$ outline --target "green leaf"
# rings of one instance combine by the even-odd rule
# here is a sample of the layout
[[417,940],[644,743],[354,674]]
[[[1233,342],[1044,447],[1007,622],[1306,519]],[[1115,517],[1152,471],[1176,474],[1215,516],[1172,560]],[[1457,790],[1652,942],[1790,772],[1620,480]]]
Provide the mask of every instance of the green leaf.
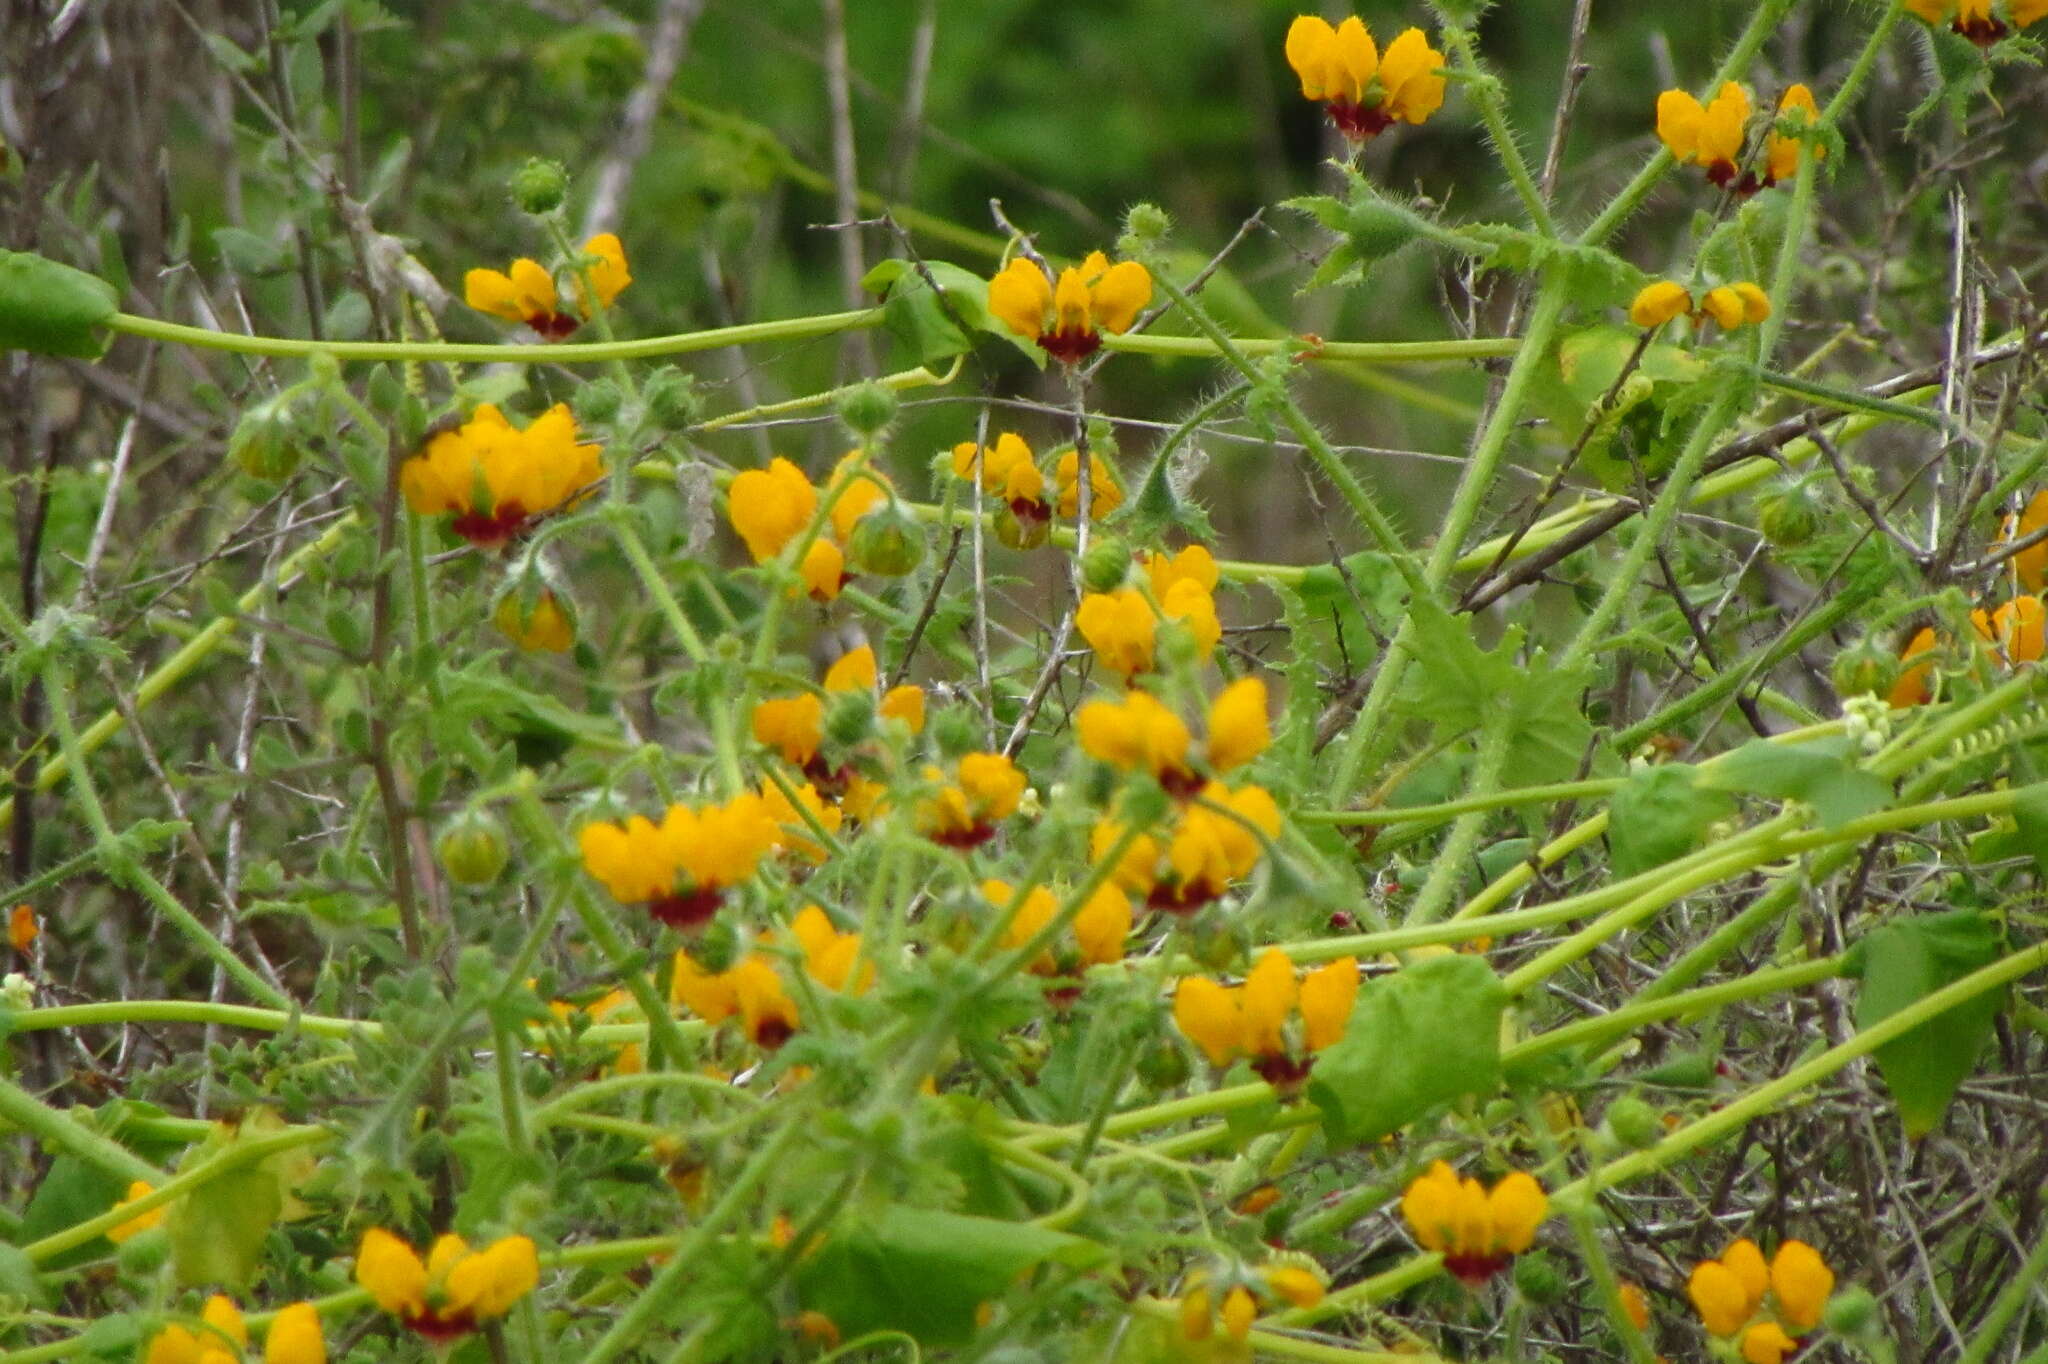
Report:
[[[311,1159],[303,1148],[282,1151],[219,1175],[170,1205],[165,1220],[176,1278],[181,1285],[192,1287],[215,1284],[237,1287],[247,1285],[260,1265],[264,1243],[274,1223],[300,1208],[292,1192],[310,1172]],[[217,1122],[204,1140],[189,1149],[177,1170],[182,1174],[239,1146],[276,1135],[286,1126],[270,1109],[254,1108],[236,1122]]]
[[1813,807],[1823,828],[1833,828],[1886,807],[1892,792],[1884,780],[1854,764],[1851,741],[1841,736],[1796,744],[1778,744],[1755,739],[1708,767],[1699,769],[1696,780],[1703,788],[1801,800]]
[[1674,763],[1639,770],[1610,800],[1608,838],[1615,875],[1630,877],[1681,857],[1699,847],[1710,824],[1733,813],[1734,801],[1723,791],[1702,788],[1696,783],[1697,769],[1688,764]]
[[911,362],[927,366],[950,359],[971,347],[967,330],[992,332],[1013,341],[1017,339],[994,321],[987,308],[987,281],[962,267],[945,262],[889,260],[874,267],[861,282],[864,289],[885,290],[884,327]]
[[2048,782],[2028,785],[2015,795],[2012,806],[2012,815],[2018,830],[2020,846],[2033,858],[2038,874],[2048,877]]
[[1454,955],[1426,959],[1393,975],[1367,982],[1360,991],[1344,1037],[1317,1057],[1308,1086],[1332,1146],[1368,1143],[1395,1131],[1440,1105],[1468,1095],[1493,1093],[1501,1081],[1500,1024],[1507,993],[1492,969],[1478,957]]
[[1588,750],[1592,731],[1578,701],[1590,674],[1586,668],[1564,671],[1549,667],[1540,653],[1526,660],[1518,656],[1523,636],[1518,628],[1509,630],[1492,651],[1483,650],[1473,641],[1467,618],[1453,617],[1432,603],[1411,603],[1407,608],[1415,629],[1413,655],[1427,665],[1411,670],[1402,697],[1402,708],[1432,724],[1441,738],[1454,738],[1490,723],[1508,727],[1508,745],[1499,776],[1508,785],[1536,784],[1573,776]]
[[251,277],[258,277],[283,274],[296,266],[295,252],[281,239],[261,236],[240,228],[223,227],[213,230],[211,237],[226,266],[236,274]]
[[[1861,976],[1856,1013],[1857,1028],[1865,1030],[1944,987],[1997,960],[2002,952],[1998,929],[1992,921],[1973,909],[1902,919],[1866,935],[1854,950],[1846,973]],[[1936,1128],[1960,1084],[1972,1071],[2004,1000],[2004,989],[1984,992],[1935,1016],[1876,1050],[1875,1059],[1892,1094],[1907,1138],[1917,1140]]]
[[0,250],[0,350],[17,349],[34,353],[92,359],[104,353],[108,342],[102,326],[117,312],[117,296],[112,286],[88,273],[37,255]]
[[[66,1153],[56,1154],[22,1216],[18,1234],[23,1241],[31,1243],[108,1211],[126,1192],[128,1182]],[[108,1243],[97,1239],[51,1259],[44,1268],[57,1269],[107,1253]]]
[[847,1339],[876,1330],[901,1330],[934,1347],[963,1344],[974,1334],[979,1304],[1002,1297],[1020,1274],[1048,1261],[1081,1270],[1108,1260],[1107,1249],[1085,1238],[1014,1222],[890,1204],[877,1213],[850,1216],[797,1271],[798,1295],[804,1307],[824,1313]]

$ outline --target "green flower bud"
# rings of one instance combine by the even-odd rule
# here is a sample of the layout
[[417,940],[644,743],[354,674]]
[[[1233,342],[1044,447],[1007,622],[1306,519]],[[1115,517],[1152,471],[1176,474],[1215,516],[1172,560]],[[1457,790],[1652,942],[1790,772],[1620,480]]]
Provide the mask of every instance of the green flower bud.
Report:
[[984,747],[984,737],[979,723],[966,706],[940,708],[928,721],[928,728],[940,757],[949,760]]
[[1118,243],[1120,253],[1128,256],[1140,254],[1143,248],[1154,247],[1162,243],[1172,228],[1172,218],[1163,208],[1149,202],[1140,202],[1131,206],[1125,217],[1123,238]]
[[163,1226],[159,1225],[131,1236],[119,1245],[117,1261],[123,1274],[131,1278],[140,1279],[154,1276],[168,1260],[171,1247],[168,1235]]
[[1845,698],[1860,695],[1888,695],[1900,674],[1900,662],[1895,652],[1875,637],[1867,636],[1837,654],[1831,665],[1831,678],[1838,697]]
[[743,950],[742,935],[730,916],[720,915],[712,920],[691,942],[690,957],[704,972],[717,973],[730,969],[741,957]]
[[1644,1149],[1656,1143],[1663,1135],[1663,1126],[1657,1110],[1647,1103],[1631,1095],[1611,1102],[1605,1113],[1605,1126],[1619,1143],[1632,1149]]
[[1760,499],[1758,508],[1759,528],[1770,543],[1779,548],[1794,548],[1809,542],[1822,524],[1824,504],[1811,480],[1778,485]]
[[876,722],[877,703],[874,694],[865,687],[834,694],[830,699],[822,729],[826,744],[834,749],[842,750],[854,747],[873,735]]
[[238,421],[228,443],[228,454],[249,477],[268,481],[283,479],[295,472],[301,460],[301,450],[294,431],[289,401],[282,394],[249,409]]
[[579,424],[599,424],[610,423],[616,419],[623,405],[625,395],[616,381],[606,376],[581,384],[571,396],[571,411]]
[[1191,1068],[1185,1049],[1168,1038],[1161,1041],[1141,1054],[1135,1065],[1136,1072],[1142,1081],[1157,1092],[1175,1089],[1186,1083],[1191,1073]]
[[454,819],[443,829],[436,842],[436,853],[445,874],[456,884],[471,887],[485,887],[497,879],[507,864],[509,853],[502,825],[485,810],[471,809]]
[[882,577],[899,577],[913,571],[925,553],[925,536],[923,528],[902,504],[891,501],[868,512],[855,522],[847,547],[850,566],[857,572]]
[[560,207],[566,196],[569,181],[566,169],[558,162],[530,157],[527,162],[510,177],[507,186],[510,196],[522,211],[537,216],[548,214]]
[[1089,592],[1110,593],[1123,585],[1134,561],[1130,548],[1123,540],[1113,536],[1101,536],[1091,544],[1081,563],[1081,574],[1084,586]]
[[878,383],[869,382],[847,390],[837,398],[836,410],[840,419],[856,437],[864,442],[887,429],[897,416],[900,406],[899,399],[894,391]]
[[1826,1304],[1823,1314],[1823,1322],[1828,1329],[1844,1336],[1855,1337],[1865,1333],[1873,1328],[1877,1319],[1877,1303],[1872,1294],[1862,1286],[1851,1286],[1835,1293]]
[[664,431],[676,431],[692,425],[701,417],[702,401],[696,390],[694,377],[672,365],[665,365],[653,371],[642,383],[642,393],[649,421]]
[[1391,254],[1415,239],[1420,234],[1420,224],[1412,210],[1385,200],[1367,197],[1350,204],[1345,218],[1346,234],[1352,248],[1362,259],[1372,261]]
[[1562,1301],[1568,1289],[1567,1277],[1555,1260],[1544,1250],[1535,1250],[1516,1257],[1513,1268],[1513,1276],[1516,1289],[1529,1302],[1538,1306],[1550,1306]]

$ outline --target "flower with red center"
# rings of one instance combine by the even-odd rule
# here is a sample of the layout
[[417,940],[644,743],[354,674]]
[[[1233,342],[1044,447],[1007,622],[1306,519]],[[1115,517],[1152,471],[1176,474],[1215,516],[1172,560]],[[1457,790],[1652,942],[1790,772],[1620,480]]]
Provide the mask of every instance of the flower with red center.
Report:
[[571,334],[594,312],[590,293],[595,292],[597,308],[608,308],[631,280],[621,241],[615,234],[605,233],[591,237],[583,246],[582,272],[591,286],[587,292],[580,277],[575,282],[579,316],[561,311],[554,276],[536,261],[523,257],[514,261],[506,272],[476,268],[466,273],[464,284],[465,301],[470,308],[513,322],[524,323],[546,340],[559,340]]
[[1306,1309],[1321,1302],[1327,1289],[1321,1268],[1305,1255],[1284,1251],[1271,1263],[1254,1270],[1238,1265],[1218,1265],[1215,1274],[1200,1269],[1189,1274],[1183,1286],[1178,1315],[1182,1335],[1191,1342],[1208,1341],[1220,1327],[1226,1340],[1241,1348],[1260,1312],[1283,1306]]
[[[1280,811],[1267,790],[1252,784],[1232,790],[1211,780],[1181,809],[1163,844],[1149,832],[1136,834],[1118,861],[1112,879],[1153,908],[1177,914],[1189,914],[1226,894],[1232,882],[1251,874],[1263,853],[1263,839],[1277,838],[1282,822]],[[1091,858],[1104,859],[1121,839],[1125,830],[1113,820],[1098,822],[1091,836]]]
[[426,517],[452,512],[451,530],[482,547],[497,547],[523,533],[533,520],[583,497],[605,474],[598,444],[577,442],[575,423],[566,404],[556,404],[523,429],[513,427],[495,405],[484,404],[459,428],[438,433],[400,469],[401,487],[413,512]]
[[[1704,105],[1687,91],[1672,88],[1661,93],[1656,105],[1656,129],[1659,139],[1681,164],[1697,164],[1705,169],[1709,182],[1732,193],[1746,196],[1795,175],[1805,146],[1801,139],[1771,132],[1764,141],[1761,173],[1741,170],[1753,108],[1748,91],[1736,82],[1724,82],[1717,94]],[[1786,89],[1777,106],[1777,117],[1791,124],[1810,126],[1820,115],[1810,88],[1797,82]]]
[[197,1323],[171,1322],[151,1337],[144,1355],[144,1364],[260,1364],[326,1364],[327,1355],[317,1309],[308,1301],[295,1302],[275,1312],[266,1333],[260,1357],[250,1349],[251,1337],[241,1312],[229,1298],[217,1293],[206,1300]]
[[1798,1347],[1797,1337],[1818,1327],[1836,1278],[1816,1249],[1795,1239],[1783,1242],[1768,1265],[1755,1243],[1744,1237],[1730,1244],[1718,1259],[1698,1262],[1688,1280],[1687,1292],[1709,1335],[1733,1343],[1747,1364],[1778,1364]]
[[[1025,776],[1005,754],[978,752],[964,755],[957,764],[955,782],[942,785],[936,795],[919,805],[919,824],[926,836],[943,845],[963,849],[977,846],[994,836],[996,824],[1016,812],[1027,785]],[[927,776],[935,781],[941,778],[937,769],[927,769]]]
[[[1099,521],[1121,506],[1123,491],[1112,467],[1099,455],[1091,451],[1089,458],[1090,520]],[[1056,457],[1055,476],[1058,488],[1058,512],[1061,517],[1071,519],[1078,517],[1080,498],[1079,478],[1080,462],[1077,449],[1070,447]]]
[[1507,1265],[1512,1256],[1530,1248],[1536,1230],[1547,1214],[1548,1198],[1536,1180],[1524,1171],[1511,1172],[1487,1190],[1473,1177],[1461,1178],[1441,1159],[1411,1184],[1402,1198],[1401,1211],[1418,1243],[1426,1250],[1442,1253],[1447,1270],[1474,1289]]
[[[673,956],[669,1001],[713,1025],[737,1017],[750,1041],[766,1051],[782,1046],[800,1026],[800,1013],[786,986],[777,955],[757,949],[746,953],[727,970],[708,972],[684,951]],[[834,992],[862,994],[874,980],[873,963],[861,961],[861,934],[838,931],[821,907],[812,903],[798,913],[790,927],[802,956],[804,973],[819,986]],[[776,941],[773,934],[763,934],[759,943],[768,948]]]
[[599,821],[585,826],[578,838],[585,867],[620,903],[645,903],[658,921],[682,929],[701,927],[716,911],[727,888],[751,877],[761,856],[777,845],[782,833],[760,796],[748,793],[726,803],[697,809],[681,804],[671,805],[659,826],[637,813],[621,824]]
[[1297,982],[1293,962],[1281,948],[1267,948],[1241,985],[1227,985],[1206,977],[1182,977],[1176,988],[1173,1008],[1175,1024],[1219,1069],[1246,1058],[1255,1072],[1284,1095],[1298,1091],[1310,1072],[1315,1054],[1343,1037],[1360,983],[1356,958],[1344,957],[1314,969]]
[[[1127,895],[1111,881],[1099,887],[1077,911],[1069,927],[1074,941],[1072,949],[1055,943],[1024,967],[1030,973],[1041,976],[1070,976],[1084,967],[1122,961],[1134,914]],[[999,945],[1008,950],[1020,948],[1037,936],[1057,916],[1060,901],[1051,890],[1043,886],[1033,888],[1018,905],[1012,885],[994,878],[981,882],[981,893],[998,911],[1011,913]]]
[[2016,29],[2024,29],[2048,16],[2048,0],[2004,0],[2003,5],[1995,5],[1992,0],[1905,0],[1905,8],[1931,25],[1949,27],[1958,34],[1983,47],[1989,47]]
[[1121,334],[1129,329],[1152,296],[1152,276],[1141,263],[1126,261],[1112,266],[1101,251],[1089,253],[1080,266],[1063,269],[1055,282],[1041,266],[1022,256],[1014,257],[989,283],[988,310],[1016,334],[1039,345],[1051,357],[1072,366],[1098,350],[1102,333]]
[[410,1245],[384,1228],[372,1228],[364,1236],[356,1258],[355,1279],[381,1308],[417,1334],[437,1343],[449,1342],[504,1314],[538,1285],[539,1265],[534,1242],[525,1236],[504,1237],[481,1250],[472,1250],[462,1237],[446,1233],[435,1241],[424,1261]]
[[978,461],[982,490],[1001,501],[1009,512],[1010,520],[997,520],[998,535],[1014,548],[1031,548],[1043,542],[1052,511],[1045,501],[1045,479],[1028,444],[1015,432],[1003,432],[989,448],[978,447],[971,441],[959,443],[953,448],[951,466],[956,477],[973,479]]
[[1398,121],[1419,125],[1442,107],[1446,85],[1443,54],[1431,48],[1423,30],[1411,27],[1395,38],[1381,55],[1365,25],[1354,15],[1334,27],[1318,16],[1302,15],[1294,19],[1285,38],[1285,57],[1299,79],[1304,99],[1324,103],[1332,123],[1356,147]]

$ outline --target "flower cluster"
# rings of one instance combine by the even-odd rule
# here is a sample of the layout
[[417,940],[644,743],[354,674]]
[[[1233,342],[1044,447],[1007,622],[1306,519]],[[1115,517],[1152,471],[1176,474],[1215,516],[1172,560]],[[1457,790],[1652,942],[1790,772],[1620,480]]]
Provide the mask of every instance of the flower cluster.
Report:
[[573,332],[598,310],[608,308],[632,280],[619,237],[605,232],[589,238],[583,245],[582,273],[574,280],[578,312],[574,315],[562,311],[553,273],[531,258],[519,258],[504,272],[487,269],[471,269],[464,278],[465,303],[473,309],[516,323],[523,323],[546,340],[560,340]]
[[[1687,91],[1672,88],[1661,93],[1656,106],[1656,128],[1659,139],[1680,163],[1703,166],[1710,184],[1745,196],[1790,178],[1797,171],[1803,152],[1802,140],[1772,131],[1763,140],[1760,169],[1743,169],[1753,108],[1748,90],[1734,82],[1725,82],[1716,95],[1704,105]],[[1809,87],[1795,83],[1784,91],[1777,108],[1777,119],[1805,125],[1818,119],[1819,110]]]
[[[852,775],[848,767],[827,765],[819,756],[824,740],[825,700],[813,692],[762,700],[752,709],[751,726],[755,741],[773,749],[820,788],[835,793],[843,789]],[[844,654],[825,673],[821,687],[827,696],[860,692],[875,693],[879,685],[879,670],[872,646],[863,645]],[[925,698],[922,688],[907,683],[893,688],[879,698],[878,713],[882,718],[901,721],[913,735],[922,731],[925,719]]]
[[1710,320],[1729,332],[1744,325],[1759,323],[1771,315],[1770,299],[1762,288],[1752,281],[1742,281],[1710,288],[1695,301],[1691,292],[1675,281],[1659,280],[1648,285],[1638,292],[1630,305],[1629,318],[1634,325],[1647,328],[1659,327],[1681,316],[1694,318],[1703,324]]
[[[969,441],[954,446],[951,468],[960,479],[972,478],[978,461],[983,491],[1001,500],[1002,508],[993,522],[998,539],[1012,548],[1032,549],[1046,541],[1054,508],[1046,502],[1046,480],[1029,445],[1015,432],[1005,432],[990,446],[982,448]],[[1122,504],[1123,491],[1110,464],[1091,451],[1089,463],[1090,519],[1104,518]],[[1071,519],[1078,515],[1080,458],[1077,450],[1069,446],[1055,461],[1058,515]]]
[[1440,72],[1445,56],[1431,47],[1422,29],[1411,27],[1400,33],[1381,54],[1365,25],[1354,15],[1334,27],[1321,17],[1303,14],[1291,21],[1284,47],[1287,62],[1299,79],[1303,98],[1325,104],[1331,122],[1355,147],[1399,121],[1419,126],[1442,106],[1447,82]]
[[[1134,687],[1117,700],[1094,700],[1079,707],[1074,720],[1082,751],[1121,770],[1149,772],[1170,794],[1185,800],[1205,784],[1187,762],[1193,737],[1179,716],[1147,692]],[[1257,678],[1243,678],[1225,688],[1210,704],[1203,766],[1218,777],[1256,758],[1270,743],[1266,686]]]
[[1759,1247],[1745,1237],[1732,1243],[1718,1259],[1699,1262],[1690,1275],[1687,1292],[1709,1335],[1735,1344],[1746,1364],[1778,1364],[1799,1347],[1798,1338],[1817,1327],[1835,1284],[1834,1274],[1814,1247],[1794,1239],[1783,1242],[1767,1266]]
[[599,821],[584,826],[578,838],[585,868],[621,903],[644,903],[658,921],[682,929],[699,928],[715,914],[726,890],[752,876],[761,857],[782,842],[782,830],[760,796],[748,793],[723,804],[694,807],[679,803],[670,806],[659,826],[640,814],[631,815],[623,824]]
[[938,767],[925,768],[925,778],[939,786],[935,795],[919,804],[918,823],[925,835],[941,845],[962,849],[976,847],[994,836],[997,824],[1017,812],[1027,786],[1025,776],[1004,753],[976,752],[964,755],[957,761],[953,780],[948,782]]
[[[1084,967],[1121,961],[1133,923],[1133,911],[1128,896],[1113,882],[1102,885],[1083,902],[1071,921],[1072,948],[1056,944],[1039,953],[1024,969],[1043,977],[1069,977]],[[1001,942],[1002,948],[1015,951],[1035,939],[1058,915],[1061,900],[1045,886],[1033,887],[1018,904],[1012,884],[996,878],[982,881],[981,894],[997,912],[1010,914]]]
[[[1112,872],[1115,882],[1153,908],[1185,915],[1224,896],[1232,883],[1249,875],[1263,855],[1263,840],[1278,837],[1283,822],[1279,808],[1265,788],[1250,784],[1233,790],[1220,781],[1210,781],[1179,807],[1171,828],[1160,838],[1146,831],[1131,835]],[[1091,858],[1107,859],[1127,836],[1125,827],[1113,818],[1098,821],[1091,836]]]
[[[2048,610],[2038,596],[2025,594],[2013,597],[1988,613],[1980,608],[1971,612],[1970,620],[1977,638],[1991,649],[2001,664],[2008,668],[2040,661],[2048,654]],[[1932,625],[1918,629],[1900,653],[1902,668],[1887,697],[1893,709],[1923,704],[1932,699],[1932,685],[1936,662],[1933,657],[1943,641]]]
[[1219,1068],[1245,1058],[1258,1075],[1283,1093],[1298,1089],[1311,1070],[1315,1054],[1343,1037],[1360,985],[1356,958],[1343,957],[1311,970],[1297,981],[1293,960],[1281,948],[1267,948],[1241,984],[1227,985],[1201,975],[1181,978],[1174,993],[1173,1014],[1176,1025]]
[[2048,16],[2048,0],[2004,0],[2003,5],[1994,5],[1993,0],[1904,0],[1906,9],[1934,27],[1945,26],[1980,46],[1990,46],[2014,30],[2026,28]]
[[[780,1047],[800,1026],[800,1012],[785,985],[778,954],[757,950],[745,953],[725,971],[708,971],[685,952],[675,953],[669,999],[712,1025],[737,1017],[750,1041],[767,1051]],[[873,963],[860,963],[861,934],[837,930],[821,906],[809,904],[794,917],[789,927],[803,958],[805,973],[818,985],[833,992],[864,993],[874,975]],[[774,934],[762,934],[758,941],[764,947],[773,947]]]
[[1093,354],[1101,346],[1101,333],[1121,334],[1129,330],[1151,298],[1154,283],[1144,265],[1129,260],[1112,266],[1101,251],[1091,252],[1078,267],[1063,268],[1055,282],[1039,264],[1023,256],[1015,257],[989,281],[988,310],[1014,333],[1035,343],[1053,358],[1071,366]]
[[462,1237],[449,1233],[436,1239],[424,1260],[407,1242],[383,1228],[373,1228],[364,1235],[356,1257],[355,1278],[381,1309],[421,1336],[435,1342],[449,1342],[506,1313],[538,1284],[539,1264],[535,1243],[521,1234],[502,1238],[480,1250],[473,1250]]
[[1255,1269],[1236,1266],[1211,1271],[1195,1270],[1186,1277],[1179,1302],[1180,1333],[1191,1342],[1209,1341],[1220,1327],[1226,1340],[1242,1345],[1259,1316],[1281,1304],[1296,1308],[1313,1307],[1323,1299],[1327,1287],[1318,1267],[1308,1257],[1291,1255]]
[[556,404],[523,429],[513,427],[496,405],[483,404],[460,427],[434,435],[420,453],[407,460],[401,470],[401,488],[412,510],[422,516],[452,515],[451,530],[482,548],[503,545],[525,531],[532,520],[571,503],[589,491],[605,474],[600,445],[578,442],[575,423],[566,405]]
[[1127,680],[1154,669],[1158,627],[1163,620],[1176,621],[1189,632],[1199,661],[1209,660],[1223,632],[1212,595],[1220,579],[1219,567],[1207,548],[1196,545],[1169,557],[1155,552],[1146,561],[1147,590],[1126,586],[1110,592],[1085,594],[1075,614],[1075,624],[1103,667]]
[[[144,1355],[144,1364],[258,1364],[259,1357],[250,1352],[250,1334],[241,1312],[230,1298],[217,1294],[208,1298],[196,1323],[170,1322],[151,1337]],[[276,1311],[266,1331],[259,1364],[326,1364],[327,1354],[318,1311],[310,1302],[298,1301]]]
[[[820,503],[820,492],[795,464],[776,456],[765,469],[743,471],[733,478],[727,490],[727,519],[745,543],[756,564],[774,559],[811,527]],[[811,539],[797,568],[804,588],[812,599],[823,603],[834,600],[850,577],[845,546],[851,541],[862,518],[891,503],[893,495],[885,477],[867,467],[867,453],[857,448],[841,458],[825,491],[831,509],[825,526]]]
[[1446,1268],[1468,1286],[1477,1287],[1505,1267],[1513,1256],[1528,1250],[1548,1210],[1548,1197],[1535,1179],[1524,1171],[1509,1172],[1488,1190],[1472,1177],[1461,1177],[1441,1159],[1408,1186],[1401,1203],[1402,1213],[1418,1243],[1426,1250],[1443,1254]]

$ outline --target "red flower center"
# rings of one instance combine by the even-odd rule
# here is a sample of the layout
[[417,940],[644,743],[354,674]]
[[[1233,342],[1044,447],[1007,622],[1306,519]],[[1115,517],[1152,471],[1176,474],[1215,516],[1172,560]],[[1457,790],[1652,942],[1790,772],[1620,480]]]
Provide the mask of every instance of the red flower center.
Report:
[[649,902],[649,912],[660,922],[685,932],[700,928],[712,918],[720,905],[722,892],[716,886],[700,886],[683,893],[658,898]]
[[1355,144],[1361,144],[1385,130],[1394,120],[1382,104],[1364,108],[1353,101],[1339,100],[1328,103],[1327,111],[1332,122],[1347,140]]
[[505,544],[523,532],[531,518],[519,501],[508,501],[498,506],[489,514],[473,511],[456,516],[450,522],[451,528],[461,537],[482,548],[492,548]]

